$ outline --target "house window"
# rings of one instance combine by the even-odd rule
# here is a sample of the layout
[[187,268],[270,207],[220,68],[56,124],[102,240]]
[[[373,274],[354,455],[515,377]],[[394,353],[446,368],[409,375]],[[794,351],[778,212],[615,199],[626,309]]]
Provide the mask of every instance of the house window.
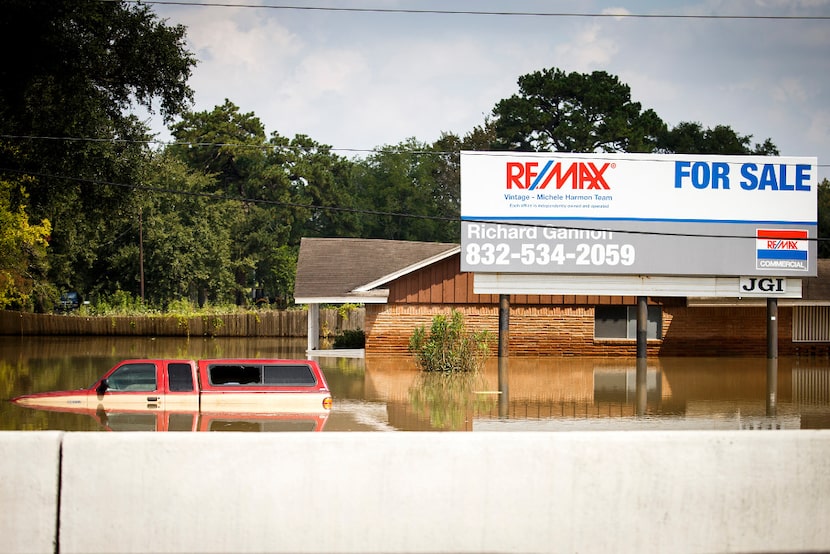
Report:
[[[595,315],[594,338],[599,339],[636,339],[637,319],[637,306],[595,306]],[[662,339],[662,310],[660,306],[647,306],[647,339]]]
[[793,308],[793,315],[792,332],[793,342],[830,342],[830,306],[797,306]]

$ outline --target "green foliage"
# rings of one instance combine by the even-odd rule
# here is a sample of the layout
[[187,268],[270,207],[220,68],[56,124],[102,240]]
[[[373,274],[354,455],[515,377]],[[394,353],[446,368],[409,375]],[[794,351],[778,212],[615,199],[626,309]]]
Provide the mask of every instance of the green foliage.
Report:
[[355,330],[345,330],[335,336],[333,343],[334,349],[361,349],[365,347],[365,332],[361,329],[357,329]]
[[488,330],[474,331],[468,330],[462,312],[453,309],[450,318],[442,314],[436,315],[428,332],[423,326],[416,328],[410,338],[409,349],[422,371],[433,372],[464,371],[462,372],[478,371],[483,365],[490,352],[490,346],[493,341],[492,334]]
[[[457,242],[461,226],[456,220],[460,212],[460,205],[457,152],[445,152],[440,149],[447,145],[440,142],[431,146],[412,138],[397,145],[379,148],[365,159],[356,161],[354,169],[354,176],[359,203],[364,206],[371,206],[376,213],[366,218],[363,223],[363,236],[367,238],[441,242]],[[447,143],[451,136],[444,136]]]
[[704,129],[700,123],[682,122],[672,129],[666,131],[659,137],[658,150],[666,153],[693,154],[746,155],[750,154],[761,155],[779,155],[778,149],[769,138],[762,144],[751,145],[752,135],[740,135],[727,125],[718,125],[713,128]]
[[[215,107],[212,111],[190,112],[183,114],[182,120],[171,127],[172,136],[181,144],[175,144],[168,147],[169,153],[184,161],[191,168],[214,176],[217,187],[213,192],[219,191],[245,198],[252,193],[248,186],[262,169],[264,158],[265,132],[261,121],[252,113],[240,113],[239,107],[226,99],[223,105]],[[199,147],[191,147],[197,143]]]
[[[142,184],[141,172],[148,149],[142,141],[147,138],[147,127],[131,113],[133,107],[159,108],[165,118],[172,118],[190,102],[193,93],[186,83],[196,59],[185,47],[184,26],[167,26],[145,6],[120,0],[109,2],[65,0],[6,0],[0,20],[0,49],[10,54],[0,73],[0,134],[8,136],[2,141],[17,147],[12,155],[9,150],[0,150],[0,167],[37,176],[27,187],[31,197],[30,216],[36,220],[48,219],[52,224],[49,258],[49,279],[61,288],[75,288],[88,292],[96,288],[111,287],[116,283],[101,284],[98,279],[109,271],[106,260],[119,245],[123,218],[133,215],[133,190],[116,184]],[[86,137],[102,140],[23,140],[10,137]],[[20,37],[27,37],[21,49]]]
[[338,315],[345,320],[347,320],[352,312],[358,309],[361,305],[350,303],[343,303],[345,304],[340,304],[337,308]]
[[818,185],[818,235],[821,240],[818,243],[818,258],[830,258],[830,181],[826,177]]
[[117,316],[147,314],[151,312],[147,305],[143,304],[140,298],[127,291],[119,290],[114,291],[114,292],[100,296],[95,302],[89,305],[86,309],[90,315],[105,316]]
[[37,307],[42,310],[50,308],[48,299],[56,294],[53,288],[45,280],[48,240],[51,230],[50,222],[44,218],[39,224],[30,224],[25,203],[27,196],[24,186],[25,178],[15,182],[0,179],[0,309],[8,309],[30,311]]
[[490,411],[496,402],[492,396],[479,394],[487,388],[487,384],[482,374],[478,372],[421,372],[409,390],[410,404],[416,413],[429,420],[430,426],[434,429],[459,430],[469,429],[476,414]]
[[630,87],[604,71],[595,71],[589,74],[566,73],[555,67],[524,75],[518,78],[519,93],[498,103],[493,111],[498,148],[507,150],[577,152],[652,152],[665,125],[653,110],[643,110],[641,104],[631,100]]

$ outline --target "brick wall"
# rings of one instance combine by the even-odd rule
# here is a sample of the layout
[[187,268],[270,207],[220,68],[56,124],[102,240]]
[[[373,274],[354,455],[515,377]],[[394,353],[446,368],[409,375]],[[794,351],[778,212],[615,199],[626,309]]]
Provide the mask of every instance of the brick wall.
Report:
[[[649,340],[647,356],[766,356],[766,307],[688,307],[668,304],[663,306],[663,340]],[[509,354],[513,356],[636,356],[635,340],[609,339],[594,339],[594,306],[570,306],[511,306],[510,321]],[[367,354],[406,354],[410,334],[418,326],[430,327],[434,314],[450,314],[452,307],[423,304],[393,305],[367,305],[365,325]],[[827,355],[830,345],[792,343],[792,308],[779,307],[778,313],[779,355]],[[494,305],[464,305],[454,307],[464,314],[467,325],[474,329],[487,329],[498,337],[498,307]]]
[[[603,356],[636,355],[636,343],[632,340],[593,340],[593,306],[512,306],[510,312],[510,328],[509,349],[510,355],[523,356],[553,355],[566,356]],[[446,306],[408,304],[404,305],[371,305],[366,308],[366,354],[405,354],[411,332],[418,326],[430,327],[433,316],[439,313],[450,314],[452,307]],[[466,324],[472,329],[489,329],[497,338],[498,332],[498,306],[466,305],[455,307],[464,314]],[[657,355],[660,341],[649,341],[649,355]],[[494,341],[492,353],[496,353],[497,345]]]

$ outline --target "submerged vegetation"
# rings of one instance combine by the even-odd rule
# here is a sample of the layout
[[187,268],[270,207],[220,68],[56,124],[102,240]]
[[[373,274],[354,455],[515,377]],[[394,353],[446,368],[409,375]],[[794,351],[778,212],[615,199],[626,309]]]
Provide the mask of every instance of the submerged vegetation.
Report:
[[453,310],[449,317],[441,314],[434,317],[429,332],[422,326],[416,328],[409,340],[409,351],[413,354],[420,369],[427,372],[449,372],[453,371],[472,372],[479,371],[490,354],[490,346],[493,341],[493,334],[486,330],[476,331],[468,330],[461,311]]
[[489,387],[482,373],[478,372],[421,372],[409,390],[409,400],[414,412],[423,418],[428,419],[431,427],[435,429],[454,430],[463,430],[469,428],[476,414],[486,413],[492,410],[496,402],[493,396],[487,393]]

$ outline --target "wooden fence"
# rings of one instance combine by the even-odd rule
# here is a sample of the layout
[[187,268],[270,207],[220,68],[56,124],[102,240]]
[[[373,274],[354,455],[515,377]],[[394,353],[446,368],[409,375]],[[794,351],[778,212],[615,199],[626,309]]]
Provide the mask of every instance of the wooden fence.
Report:
[[[0,310],[0,335],[151,336],[201,336],[224,337],[305,337],[307,333],[307,312],[303,310],[265,311],[237,314],[184,317],[180,316],[93,316],[25,313]],[[335,309],[320,309],[321,336],[333,336],[345,330],[364,329],[365,312],[362,307],[349,312],[344,316]]]

